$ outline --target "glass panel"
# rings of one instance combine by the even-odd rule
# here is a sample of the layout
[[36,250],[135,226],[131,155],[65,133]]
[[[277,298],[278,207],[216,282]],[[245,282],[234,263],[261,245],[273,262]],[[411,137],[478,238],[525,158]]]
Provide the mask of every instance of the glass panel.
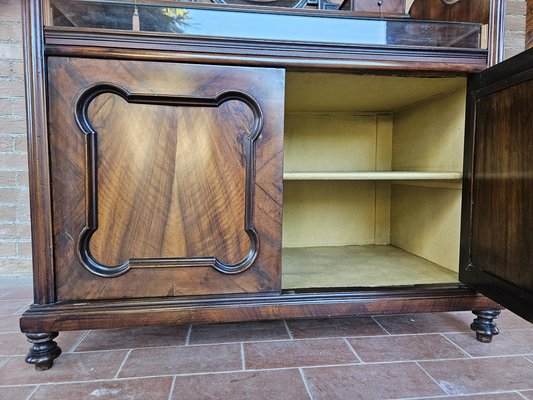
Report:
[[276,41],[318,42],[334,44],[394,45],[472,48],[479,48],[481,25],[472,23],[458,23],[410,20],[406,18],[388,19],[355,17],[340,11],[329,11],[320,15],[320,11],[275,10],[271,9],[260,10],[223,6],[200,6],[182,2],[180,6],[168,5],[154,5],[142,3],[96,0],[51,0],[54,26],[62,26],[126,30],[133,30],[201,36]]

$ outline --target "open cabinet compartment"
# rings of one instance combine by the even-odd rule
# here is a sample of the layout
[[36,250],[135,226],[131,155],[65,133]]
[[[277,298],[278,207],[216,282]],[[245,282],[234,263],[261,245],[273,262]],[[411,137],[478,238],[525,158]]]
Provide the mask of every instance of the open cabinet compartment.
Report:
[[465,121],[466,77],[405,77],[296,72],[288,72],[287,76],[284,150],[283,242],[282,283],[284,289],[342,287],[369,287],[451,283],[458,280],[464,134]]

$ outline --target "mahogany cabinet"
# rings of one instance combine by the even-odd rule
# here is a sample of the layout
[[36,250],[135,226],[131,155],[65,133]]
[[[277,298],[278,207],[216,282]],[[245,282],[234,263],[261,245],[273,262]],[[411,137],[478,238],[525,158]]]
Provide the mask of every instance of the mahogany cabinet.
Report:
[[[26,360],[41,370],[49,368],[61,351],[53,340],[60,331],[156,325],[397,313],[473,310],[477,317],[471,326],[480,341],[490,341],[498,331],[493,321],[502,305],[532,321],[533,317],[533,181],[532,177],[533,51],[487,68],[501,57],[503,2],[493,0],[486,49],[482,46],[483,27],[472,23],[424,22],[408,19],[364,18],[337,11],[318,11],[152,1],[126,2],[25,0],[24,9],[35,301],[21,318],[21,328],[33,345]],[[292,23],[299,29],[265,30],[260,27]],[[214,24],[226,19],[240,24]]]

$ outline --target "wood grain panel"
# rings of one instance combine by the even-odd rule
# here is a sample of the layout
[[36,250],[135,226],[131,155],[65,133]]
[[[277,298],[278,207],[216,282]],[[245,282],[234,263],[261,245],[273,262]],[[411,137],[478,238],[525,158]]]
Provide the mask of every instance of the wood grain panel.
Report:
[[412,18],[420,19],[463,22],[470,22],[487,24],[489,20],[490,4],[490,0],[460,0],[454,3],[448,4],[442,0],[415,0],[410,8],[409,13]]
[[[254,179],[253,158],[254,141],[262,124],[260,115],[254,116],[248,106],[240,100],[233,100],[212,108],[215,103],[206,103],[193,108],[185,106],[201,99],[168,99],[185,104],[168,106],[127,104],[120,96],[104,94],[100,102],[91,102],[87,117],[95,122],[99,148],[90,150],[98,176],[95,198],[89,200],[95,208],[93,218],[98,218],[98,229],[86,230],[90,262],[108,265],[126,264],[129,259],[129,265],[210,264],[224,272],[246,269],[256,256],[258,244],[252,219],[245,201],[252,194],[248,182]],[[212,260],[199,258],[204,254],[223,255]],[[161,101],[161,97],[145,96],[143,101]],[[175,259],[177,253],[190,260]],[[97,182],[88,182],[89,188]]]
[[[119,298],[174,295],[276,291],[280,288],[281,199],[282,183],[283,72],[278,70],[199,66],[176,64],[51,58],[49,62],[50,90],[50,132],[55,226],[56,268],[59,299]],[[87,239],[88,256],[105,272],[111,267],[119,268],[115,278],[101,278],[88,271],[83,254],[83,233],[92,222],[95,230]],[[256,260],[248,271],[235,275],[222,274],[213,260],[238,266],[248,256]],[[82,104],[85,92],[99,86],[117,88],[117,93],[98,89],[87,104],[86,119],[73,112],[76,104]],[[261,245],[256,255],[246,224],[249,219]],[[261,116],[242,100],[239,96],[257,103]],[[261,130],[252,146],[248,139],[257,128]],[[225,101],[217,101],[225,93],[231,93]]]
[[403,14],[405,11],[405,0],[388,0],[382,1],[381,7],[378,0],[345,0],[341,5],[340,9],[347,10],[364,13],[366,12],[373,13],[382,13]]
[[533,136],[530,131],[533,124],[533,79],[481,97],[478,101],[474,170],[471,252],[472,264],[503,280],[527,291],[533,292],[533,274],[528,272],[533,264]]

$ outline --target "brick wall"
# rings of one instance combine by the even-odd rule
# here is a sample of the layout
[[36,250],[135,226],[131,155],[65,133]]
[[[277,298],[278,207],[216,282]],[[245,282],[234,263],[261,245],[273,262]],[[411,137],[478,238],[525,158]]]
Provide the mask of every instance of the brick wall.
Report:
[[525,0],[507,0],[506,34],[505,41],[505,57],[509,58],[523,51],[525,47],[525,40],[526,18],[525,19],[527,5]]
[[23,74],[21,20],[20,0],[0,0],[0,273],[29,273],[31,269],[31,245],[30,236],[26,141],[26,133]]
[[533,0],[527,0],[527,8],[526,29],[526,48],[533,48]]
[[[31,250],[29,216],[25,114],[24,109],[24,94],[20,4],[20,0],[0,0],[0,274],[31,273]],[[526,0],[508,0],[508,30],[506,38],[506,56],[510,57],[524,49]]]

